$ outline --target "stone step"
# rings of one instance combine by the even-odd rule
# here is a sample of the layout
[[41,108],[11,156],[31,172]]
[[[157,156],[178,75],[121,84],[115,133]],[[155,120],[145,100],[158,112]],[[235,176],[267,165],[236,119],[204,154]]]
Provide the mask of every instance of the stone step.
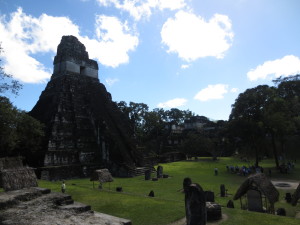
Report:
[[38,187],[34,187],[31,189],[33,189],[43,194],[47,194],[51,193],[51,189]]
[[102,213],[96,212],[94,212],[94,217],[99,218],[99,220],[105,222],[105,224],[118,225],[132,225],[132,222],[130,220],[117,217]]
[[49,189],[44,188],[32,187],[33,188],[29,188],[18,190],[5,192],[0,195],[0,210],[2,209],[9,208],[15,205],[19,204],[19,202],[29,201],[37,198],[45,194],[47,194],[51,192],[51,190]]
[[55,201],[54,201],[56,205],[60,206],[69,205],[74,203],[74,201],[70,195],[64,194],[60,194],[59,197],[55,198]]
[[[18,224],[29,225],[38,224],[51,225],[55,224],[84,225],[90,224],[99,225],[130,225],[132,224],[130,220],[125,219],[101,213],[91,211],[91,207],[88,205],[73,201],[70,195],[65,194],[58,192],[53,192],[49,194],[44,194],[34,199],[24,202],[17,200],[16,201],[13,206],[1,210],[0,224],[7,225]],[[17,193],[14,190],[14,194],[6,192],[0,193],[0,200],[6,199],[7,200],[14,200],[13,196]],[[49,191],[43,189],[39,189],[40,192],[48,193]],[[62,204],[67,204],[57,206],[56,202]],[[28,190],[20,190],[23,191],[28,192]],[[19,197],[21,195],[17,192]]]
[[78,213],[90,211],[91,210],[91,206],[78,202],[74,202],[73,204],[65,205],[63,205],[59,206],[59,209],[66,210],[72,210]]
[[150,169],[152,174],[153,172],[154,174],[155,170],[152,166],[152,168],[150,167],[151,168],[147,167],[137,167],[137,168],[130,170],[130,172],[132,175],[133,176],[140,176],[145,175],[145,171],[146,171]]

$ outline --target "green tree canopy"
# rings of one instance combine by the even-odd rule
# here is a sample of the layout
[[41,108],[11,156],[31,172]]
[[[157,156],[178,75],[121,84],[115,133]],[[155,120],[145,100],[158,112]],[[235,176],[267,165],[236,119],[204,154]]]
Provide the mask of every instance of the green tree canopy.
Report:
[[19,110],[11,104],[8,98],[0,96],[0,150],[0,156],[25,155],[32,154],[39,150],[39,145],[42,139],[43,135],[43,126],[36,120],[23,111]]

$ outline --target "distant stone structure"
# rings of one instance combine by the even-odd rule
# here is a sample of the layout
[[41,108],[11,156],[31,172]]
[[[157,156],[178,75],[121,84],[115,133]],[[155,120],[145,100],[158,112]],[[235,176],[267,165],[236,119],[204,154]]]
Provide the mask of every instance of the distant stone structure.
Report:
[[42,93],[38,101],[30,113],[30,115],[42,122],[45,126],[46,134],[42,151],[39,154],[40,175],[42,179],[54,180],[61,179],[66,179],[74,177],[88,177],[95,169],[108,168],[113,176],[121,176],[126,177],[131,176],[137,166],[141,165],[142,157],[136,150],[132,137],[132,131],[128,120],[120,111],[103,84],[99,82],[98,75],[98,66],[96,61],[90,59],[84,45],[74,36],[63,36],[57,50],[57,54],[54,59],[54,71],[52,76],[45,89]]

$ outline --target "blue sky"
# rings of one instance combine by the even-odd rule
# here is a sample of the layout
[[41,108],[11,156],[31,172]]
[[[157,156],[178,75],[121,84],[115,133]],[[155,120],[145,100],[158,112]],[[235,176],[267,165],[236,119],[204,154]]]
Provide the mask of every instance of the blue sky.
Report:
[[28,111],[32,109],[51,76],[53,68],[53,59],[62,35],[75,35],[85,45],[90,57],[98,61],[99,67],[99,79],[111,94],[114,101],[129,101],[146,103],[151,109],[156,108],[169,109],[173,107],[184,110],[188,109],[197,114],[217,120],[227,120],[231,110],[231,106],[241,92],[261,84],[272,85],[272,79],[281,76],[286,76],[300,73],[300,1],[296,0],[50,0],[0,0],[0,40],[5,51],[0,55],[6,72],[22,82],[24,86],[18,97],[9,96],[11,100],[18,108]]

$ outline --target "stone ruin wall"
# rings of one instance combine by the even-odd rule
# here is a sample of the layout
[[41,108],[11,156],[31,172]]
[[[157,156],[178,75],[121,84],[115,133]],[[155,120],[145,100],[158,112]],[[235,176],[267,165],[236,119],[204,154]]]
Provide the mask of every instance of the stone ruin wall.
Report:
[[94,68],[92,64],[91,66],[90,64],[84,61],[79,62],[81,63],[75,62],[74,63],[72,59],[68,60],[70,61],[60,62],[54,65],[54,74],[64,73],[66,71],[75,73],[87,76],[98,79],[98,69]]
[[2,187],[5,191],[18,190],[24,188],[32,187],[36,187],[37,186],[37,182],[35,173],[33,168],[23,166],[22,157],[6,157],[4,158],[0,158],[0,187]]
[[62,75],[64,75],[68,72],[74,73],[98,79],[98,65],[96,61],[90,59],[84,45],[72,36],[64,36],[62,40],[57,49],[57,55],[56,55],[53,63],[54,65],[54,69],[52,78]]

